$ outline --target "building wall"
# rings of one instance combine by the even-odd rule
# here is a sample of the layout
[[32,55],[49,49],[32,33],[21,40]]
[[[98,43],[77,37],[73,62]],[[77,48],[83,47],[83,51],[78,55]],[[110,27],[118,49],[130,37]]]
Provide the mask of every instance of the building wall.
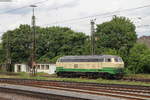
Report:
[[6,66],[6,64],[1,64],[0,67],[0,71],[7,71]]
[[14,72],[27,72],[27,65],[25,64],[15,64],[14,68]]
[[55,64],[37,64],[37,72],[44,72],[50,74],[54,74],[56,69],[56,68]]
[[[37,72],[42,72],[50,74],[54,74],[56,69],[56,68],[55,64],[37,64],[36,69]],[[14,72],[29,72],[29,71],[28,68],[29,70],[28,65],[24,64],[15,64],[14,68]]]

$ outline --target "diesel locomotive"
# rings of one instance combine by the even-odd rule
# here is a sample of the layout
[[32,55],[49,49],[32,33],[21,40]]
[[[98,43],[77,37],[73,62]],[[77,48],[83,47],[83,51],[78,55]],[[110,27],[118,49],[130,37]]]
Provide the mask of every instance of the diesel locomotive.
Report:
[[56,63],[56,74],[61,77],[80,77],[97,78],[101,77],[104,78],[119,78],[123,75],[124,63],[121,57],[113,55],[87,55],[85,56],[64,56],[59,58]]

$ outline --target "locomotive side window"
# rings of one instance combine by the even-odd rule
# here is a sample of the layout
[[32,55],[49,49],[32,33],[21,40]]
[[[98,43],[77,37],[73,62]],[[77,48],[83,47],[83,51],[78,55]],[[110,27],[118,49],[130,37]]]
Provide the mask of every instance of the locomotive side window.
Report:
[[61,59],[60,62],[98,62],[100,60],[98,59]]
[[78,64],[74,64],[74,68],[78,68]]
[[111,62],[111,58],[105,58],[105,62]]
[[98,62],[98,59],[89,59],[89,62]]
[[104,61],[103,57],[102,59],[99,59],[99,62],[104,62]]
[[116,61],[114,62],[119,62],[118,58],[113,59]]

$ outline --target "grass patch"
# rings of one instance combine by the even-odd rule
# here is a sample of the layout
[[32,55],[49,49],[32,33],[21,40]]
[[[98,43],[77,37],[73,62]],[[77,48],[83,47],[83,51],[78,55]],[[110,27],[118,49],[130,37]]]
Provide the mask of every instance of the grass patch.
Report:
[[[51,75],[44,73],[37,73],[35,77],[31,75],[28,73],[20,72],[22,73],[17,73],[13,75],[14,74],[8,75],[0,75],[0,78],[17,78],[30,79],[45,80],[52,80],[61,81],[76,82],[84,82],[95,83],[110,84],[120,84],[135,85],[146,86],[150,86],[150,81],[149,83],[147,82],[137,82],[131,81],[115,80],[109,80],[98,78],[100,79],[95,79],[79,78],[58,78],[57,79],[56,74]],[[150,78],[150,75],[140,74],[136,75],[125,75],[125,77],[143,78],[147,77],[145,78]]]
[[131,78],[135,78],[146,79],[150,79],[150,74],[127,74],[123,77]]

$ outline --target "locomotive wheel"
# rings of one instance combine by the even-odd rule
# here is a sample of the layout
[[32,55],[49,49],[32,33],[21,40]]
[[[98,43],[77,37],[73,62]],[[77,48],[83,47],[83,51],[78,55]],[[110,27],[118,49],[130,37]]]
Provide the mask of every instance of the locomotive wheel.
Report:
[[57,76],[60,77],[62,76],[62,73],[61,72],[57,72]]
[[123,78],[123,74],[117,74],[113,76],[114,78],[115,79],[119,80]]
[[107,73],[100,73],[100,77],[104,79],[113,79],[113,76],[111,74]]

